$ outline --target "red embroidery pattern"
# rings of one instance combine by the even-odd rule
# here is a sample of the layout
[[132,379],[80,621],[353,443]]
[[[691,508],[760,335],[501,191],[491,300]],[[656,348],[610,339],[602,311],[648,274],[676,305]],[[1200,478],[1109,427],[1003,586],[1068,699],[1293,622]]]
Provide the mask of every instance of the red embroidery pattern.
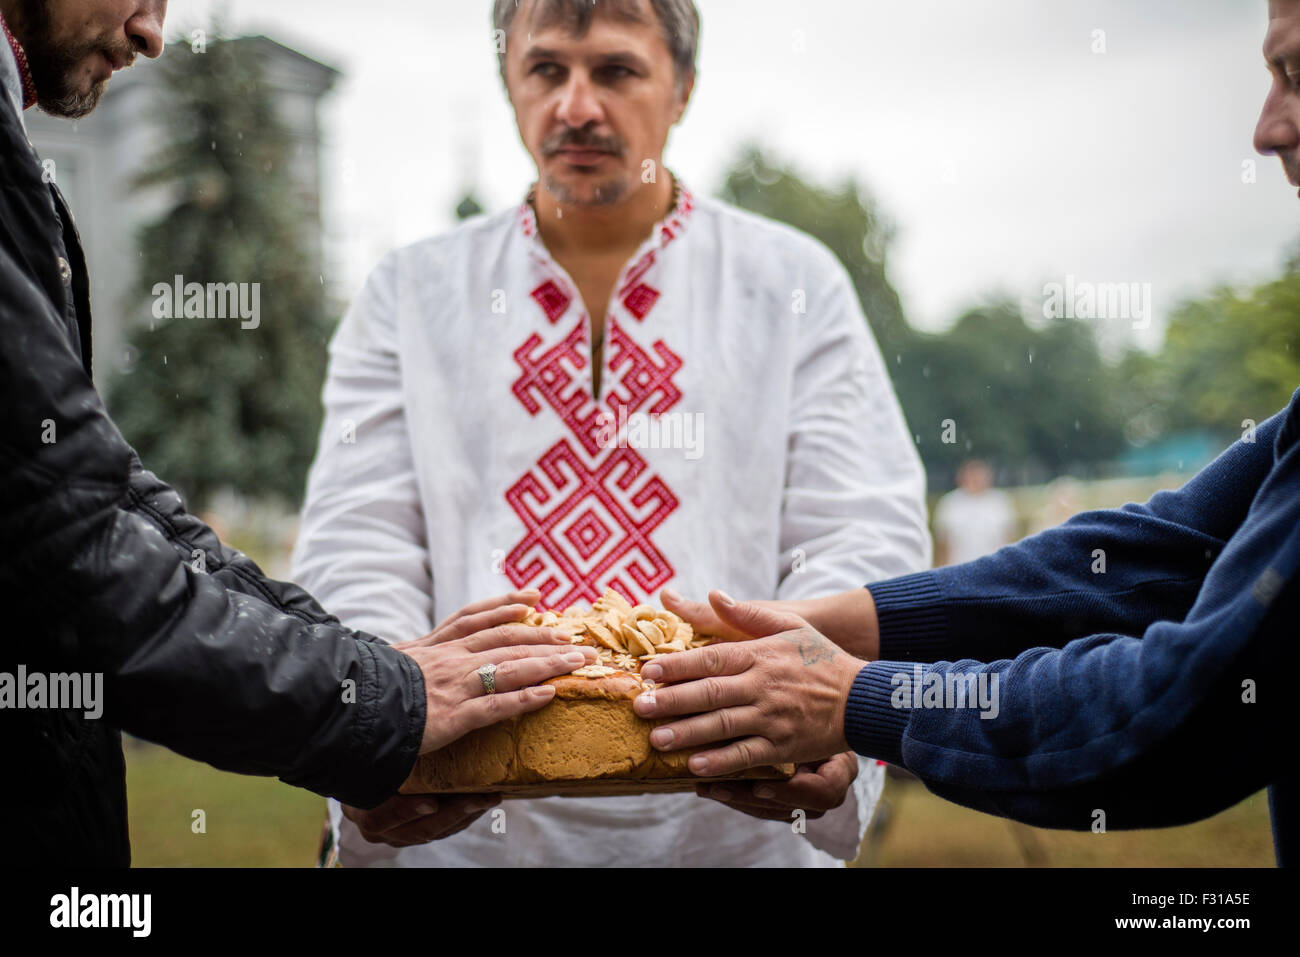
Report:
[[559,415],[573,434],[579,438],[588,454],[594,456],[601,448],[601,412],[578,375],[586,366],[587,321],[584,317],[569,336],[549,350],[541,351],[541,337],[534,334],[513,354],[522,374],[511,389],[530,415],[536,416],[541,412],[544,403]]
[[507,501],[525,525],[525,536],[511,551],[502,565],[516,587],[537,587],[542,593],[541,607],[560,609],[579,601],[592,602],[611,587],[635,604],[672,578],[675,570],[651,540],[651,534],[680,503],[661,479],[648,473],[648,465],[634,449],[613,448],[590,460],[567,437],[546,452],[533,472],[523,477],[506,494]]
[[522,372],[511,389],[530,415],[537,416],[546,404],[560,417],[590,457],[598,454],[611,426],[622,412],[625,417],[642,410],[655,415],[668,411],[680,400],[681,392],[671,380],[683,363],[662,341],[654,343],[654,355],[648,354],[611,317],[608,338],[612,376],[603,406],[594,401],[579,375],[586,367],[587,322],[584,318],[565,339],[548,350],[543,350],[541,337],[534,333],[513,355]]
[[[534,467],[508,490],[505,498],[524,526],[524,535],[505,558],[503,569],[516,588],[535,587],[541,591],[540,608],[561,609],[581,600],[590,603],[611,587],[635,604],[673,578],[675,569],[651,539],[651,535],[678,506],[678,499],[635,449],[618,447],[611,440],[617,422],[639,411],[661,415],[679,402],[682,394],[672,380],[683,362],[661,339],[647,352],[610,316],[608,328],[609,373],[605,396],[598,403],[588,392],[584,374],[589,360],[588,317],[583,315],[565,339],[546,349],[542,335],[532,334],[513,354],[521,373],[511,390],[530,416],[539,416],[546,407],[559,416],[571,435],[548,449]],[[644,279],[657,258],[651,249],[629,272],[617,296],[637,322],[643,321],[662,295]],[[545,281],[530,294],[553,326],[571,309],[572,297],[553,280]],[[693,208],[693,196],[683,188],[678,206],[660,228],[659,250],[680,235]],[[525,236],[534,237],[537,228],[529,205],[520,208],[520,222]]]
[[620,297],[628,296],[633,288],[638,286],[641,279],[653,265],[656,259],[654,251],[650,250],[629,272],[627,280],[619,293]]
[[628,415],[640,411],[658,395],[658,399],[645,412],[659,414],[669,411],[680,399],[682,395],[671,379],[682,366],[682,360],[660,340],[653,345],[660,362],[640,348],[612,318],[608,334],[611,370],[619,375],[607,392],[606,400],[615,414],[624,407]]
[[643,320],[659,297],[659,292],[646,284],[642,283],[633,288],[623,299],[624,304],[633,315],[639,320]]
[[3,16],[0,16],[0,28],[13,53],[17,65],[23,93],[23,111],[29,109],[36,104],[38,96],[28,59],[22,46],[14,36]]
[[609,441],[618,420],[639,411],[662,413],[675,406],[682,396],[672,379],[683,363],[661,340],[647,354],[611,317],[609,333],[611,383],[601,404],[592,398],[578,374],[586,367],[587,319],[584,315],[571,334],[550,349],[543,349],[540,335],[534,334],[513,354],[521,372],[512,391],[530,415],[537,416],[547,405],[565,424],[577,444],[566,438],[546,452],[535,468],[507,491],[506,500],[525,526],[525,535],[507,556],[502,567],[516,588],[537,587],[542,593],[541,607],[561,609],[579,601],[592,602],[608,588],[614,588],[632,602],[639,602],[673,577],[675,569],[653,542],[650,534],[679,506],[677,498],[634,448],[619,448]]
[[553,324],[567,311],[571,301],[568,295],[553,281],[548,280],[530,294],[536,300],[546,314],[549,321]]

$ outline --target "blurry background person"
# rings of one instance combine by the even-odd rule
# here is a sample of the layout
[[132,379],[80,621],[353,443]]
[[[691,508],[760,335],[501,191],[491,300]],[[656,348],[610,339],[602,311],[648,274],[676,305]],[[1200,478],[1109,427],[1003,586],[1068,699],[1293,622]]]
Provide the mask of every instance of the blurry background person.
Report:
[[1009,495],[993,487],[993,471],[985,461],[970,460],[963,463],[957,473],[957,488],[943,496],[936,507],[934,518],[936,565],[960,564],[989,554],[1016,539],[1016,518],[1012,501]]
[[[310,478],[294,570],[351,624],[396,641],[424,633],[436,612],[512,585],[539,589],[541,607],[561,609],[616,589],[634,603],[653,601],[659,587],[703,588],[710,582],[772,597],[812,597],[926,565],[930,546],[924,515],[924,473],[853,286],[834,254],[802,233],[693,193],[662,164],[665,143],[694,90],[698,16],[691,0],[499,0],[494,22],[507,42],[500,66],[522,141],[536,163],[540,182],[525,203],[389,255],[373,274],[333,340],[320,447]],[[693,794],[512,800],[505,834],[467,812],[462,830],[422,847],[367,834],[370,816],[332,805],[343,864],[456,865],[828,865],[854,857],[883,782],[882,768],[842,753],[805,769],[764,801],[743,781],[704,800]],[[808,815],[803,834],[790,827],[795,807]],[[649,438],[654,423],[675,431]]]

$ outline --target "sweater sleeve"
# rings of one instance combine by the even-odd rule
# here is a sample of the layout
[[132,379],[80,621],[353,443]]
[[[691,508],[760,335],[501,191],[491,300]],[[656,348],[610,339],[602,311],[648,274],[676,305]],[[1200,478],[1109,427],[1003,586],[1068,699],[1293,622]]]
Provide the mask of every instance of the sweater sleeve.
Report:
[[1226,543],[1242,525],[1255,494],[1274,463],[1274,447],[1285,416],[1281,412],[1260,425],[1251,440],[1238,441],[1180,489],[1156,494],[1147,504],[1085,513],[977,561],[870,584],[880,626],[881,658],[908,661],[1011,658],[1034,645],[1060,648],[1073,639],[1107,631],[1136,636],[1157,620],[1181,621],[1193,604],[1209,569],[1221,557]]
[[[1032,647],[1011,660],[939,662],[929,666],[882,660],[863,668],[855,682],[846,714],[846,735],[857,752],[905,765],[941,796],[972,807],[1040,825],[1086,829],[1100,822],[1112,829],[1180,824],[1225,808],[1275,778],[1290,761],[1287,742],[1295,721],[1286,680],[1296,665],[1294,622],[1300,610],[1300,457],[1293,400],[1291,420],[1276,449],[1276,465],[1250,497],[1247,516],[1215,562],[1182,621],[1158,620],[1131,634],[1105,633],[1077,639],[1060,648]],[[1034,632],[1023,628],[1017,643],[1032,645]],[[1214,755],[1214,773],[1206,773],[1206,754]],[[957,612],[956,628],[967,625],[967,613]]]

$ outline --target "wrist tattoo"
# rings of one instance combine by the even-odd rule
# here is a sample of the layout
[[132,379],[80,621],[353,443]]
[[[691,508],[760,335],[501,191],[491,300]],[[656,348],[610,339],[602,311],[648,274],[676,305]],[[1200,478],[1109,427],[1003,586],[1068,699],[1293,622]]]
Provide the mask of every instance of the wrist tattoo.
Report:
[[809,634],[796,633],[782,636],[783,640],[795,645],[798,649],[804,666],[809,666],[832,660],[835,656],[837,648],[830,642],[817,633]]

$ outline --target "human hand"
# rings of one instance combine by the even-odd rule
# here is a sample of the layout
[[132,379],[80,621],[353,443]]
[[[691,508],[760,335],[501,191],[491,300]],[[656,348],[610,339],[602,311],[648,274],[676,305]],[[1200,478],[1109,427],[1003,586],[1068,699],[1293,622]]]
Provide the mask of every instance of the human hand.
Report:
[[790,822],[794,810],[802,810],[807,819],[818,819],[827,812],[843,804],[859,772],[858,757],[851,752],[843,752],[823,761],[799,766],[794,777],[787,781],[727,781],[714,784],[699,783],[696,787],[697,793],[741,812],[760,819]]
[[497,626],[521,622],[533,611],[536,604],[540,599],[540,592],[535,589],[527,589],[486,599],[466,606],[443,620],[432,632],[420,639],[394,645],[399,651],[422,644],[439,643],[454,640]]
[[[569,634],[556,628],[505,624],[452,640],[438,640],[436,632],[416,642],[405,643],[399,649],[418,663],[424,676],[427,709],[421,754],[440,749],[473,730],[544,707],[555,695],[554,687],[540,683],[597,661],[595,648],[571,645]],[[495,693],[488,694],[477,670],[486,665],[495,665]]]
[[420,845],[448,837],[463,830],[501,801],[500,795],[397,795],[370,811],[343,805],[343,814],[356,825],[363,838],[372,843],[380,843],[399,848]]
[[[722,641],[737,641],[748,640],[753,637],[728,621],[723,620],[709,603],[690,600],[671,589],[663,589],[660,594],[661,601],[665,609],[677,615],[690,625],[696,633],[711,636]],[[765,600],[745,604],[783,614],[807,619],[806,610],[800,606],[805,603],[797,602]]]
[[691,757],[687,767],[700,776],[719,776],[766,764],[816,762],[849,750],[844,734],[844,714],[848,693],[864,662],[847,654],[798,617],[752,603],[739,604],[719,591],[708,596],[720,623],[754,640],[712,644],[698,649],[660,657],[642,666],[643,679],[670,684],[639,695],[634,702],[635,713],[647,719],[692,715],[682,720],[658,727],[650,734],[651,744],[662,751],[695,748],[718,742],[731,742]]
[[[746,605],[800,618],[823,636],[854,656],[869,661],[879,658],[879,627],[874,600],[868,588],[856,588],[840,593],[811,599],[746,602]],[[661,599],[665,608],[679,616],[697,631],[727,641],[744,640],[752,636],[720,618],[710,603],[689,600],[669,589],[663,589]]]

